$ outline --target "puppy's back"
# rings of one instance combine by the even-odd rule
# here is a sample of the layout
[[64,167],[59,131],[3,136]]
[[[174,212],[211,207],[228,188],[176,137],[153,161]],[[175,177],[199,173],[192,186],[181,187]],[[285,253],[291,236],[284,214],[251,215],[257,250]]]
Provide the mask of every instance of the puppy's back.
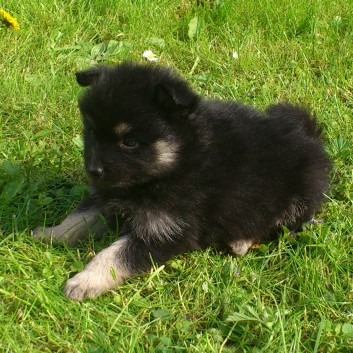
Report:
[[274,118],[289,120],[293,121],[297,125],[299,126],[306,135],[318,138],[321,138],[321,134],[322,130],[318,124],[315,118],[310,115],[309,111],[299,106],[287,103],[278,103],[280,104],[271,105],[266,111],[267,115]]

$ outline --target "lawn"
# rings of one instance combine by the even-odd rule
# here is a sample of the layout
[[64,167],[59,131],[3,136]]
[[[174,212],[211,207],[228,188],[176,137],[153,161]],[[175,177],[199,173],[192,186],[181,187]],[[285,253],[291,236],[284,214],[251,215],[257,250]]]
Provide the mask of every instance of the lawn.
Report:
[[[0,352],[160,352],[284,352],[353,352],[353,159],[353,2],[345,0],[282,1],[228,0],[150,0],[65,0],[7,0],[1,7],[17,19],[20,29],[16,31],[0,22],[0,348]],[[95,300],[73,302],[61,295],[65,281],[84,266],[94,254],[112,241],[113,234],[98,242],[91,241],[74,248],[37,243],[31,239],[30,230],[39,225],[58,223],[78,202],[86,190],[82,158],[81,122],[76,104],[80,90],[73,74],[92,65],[130,60],[143,62],[142,52],[151,49],[159,59],[158,63],[172,67],[187,79],[201,95],[237,100],[262,108],[274,102],[287,100],[309,106],[322,124],[326,148],[333,162],[330,188],[321,214],[315,216],[322,221],[308,225],[295,239],[285,232],[278,244],[264,244],[243,257],[236,258],[218,251],[194,252],[177,258],[145,275],[130,279],[127,283]]]

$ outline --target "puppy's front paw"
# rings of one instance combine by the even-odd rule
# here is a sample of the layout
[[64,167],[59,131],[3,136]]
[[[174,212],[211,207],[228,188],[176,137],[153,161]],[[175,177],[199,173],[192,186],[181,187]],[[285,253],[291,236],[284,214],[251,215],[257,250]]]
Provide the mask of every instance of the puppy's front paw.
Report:
[[49,242],[50,242],[53,237],[53,232],[52,227],[44,227],[40,226],[31,231],[31,233],[32,237],[36,240],[48,243]]
[[77,274],[72,278],[68,280],[64,289],[64,295],[73,300],[81,300],[85,298],[95,298],[107,290],[114,288],[116,284],[111,274],[104,274],[86,269],[81,272]]
[[64,289],[64,294],[71,299],[76,300],[81,300],[87,297],[90,298],[94,298],[106,291],[115,288],[117,284],[121,283],[132,274],[126,266],[126,263],[124,253],[129,247],[129,239],[126,237],[122,237],[107,248],[98,253],[86,267],[83,271],[75,275],[73,278],[69,279]]
[[72,238],[74,240],[76,239],[72,236],[73,234],[69,232],[65,233],[65,228],[64,231],[60,225],[59,226],[49,227],[44,227],[40,226],[36,228],[31,232],[32,236],[35,240],[40,241],[46,243],[60,243],[65,242],[69,244],[75,242],[72,242]]

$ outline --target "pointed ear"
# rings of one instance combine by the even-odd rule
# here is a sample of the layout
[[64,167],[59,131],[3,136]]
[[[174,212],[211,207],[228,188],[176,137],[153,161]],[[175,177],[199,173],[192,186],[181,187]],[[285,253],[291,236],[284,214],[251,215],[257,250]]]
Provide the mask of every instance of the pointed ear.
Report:
[[158,105],[166,109],[173,109],[176,105],[176,103],[173,97],[166,87],[165,87],[161,84],[160,84],[156,86],[155,91],[155,99]]
[[163,83],[158,84],[155,88],[155,100],[158,105],[162,108],[169,111],[174,110],[184,111],[186,113],[190,113],[193,109],[198,100],[198,96],[183,82],[174,82],[173,84]]
[[92,68],[87,70],[78,72],[74,75],[76,75],[76,79],[79,85],[83,87],[86,87],[91,85],[98,80],[102,72],[102,69],[100,68]]

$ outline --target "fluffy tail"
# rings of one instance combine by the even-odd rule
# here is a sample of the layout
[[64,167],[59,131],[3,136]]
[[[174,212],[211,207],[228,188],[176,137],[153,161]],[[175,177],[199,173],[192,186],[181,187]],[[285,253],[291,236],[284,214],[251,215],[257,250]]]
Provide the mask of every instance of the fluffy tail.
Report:
[[320,138],[322,130],[314,117],[310,115],[309,111],[302,107],[288,103],[278,103],[280,104],[271,105],[266,111],[267,115],[274,118],[278,118],[290,120],[298,126],[309,136]]

